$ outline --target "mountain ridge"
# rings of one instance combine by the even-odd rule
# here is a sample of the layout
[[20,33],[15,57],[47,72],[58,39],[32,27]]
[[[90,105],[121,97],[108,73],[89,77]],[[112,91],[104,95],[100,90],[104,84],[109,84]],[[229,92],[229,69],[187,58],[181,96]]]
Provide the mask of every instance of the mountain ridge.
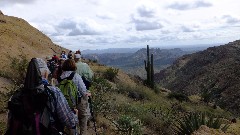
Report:
[[197,52],[193,54],[184,55],[175,61],[173,65],[161,71],[155,75],[155,79],[160,85],[173,91],[183,93],[188,95],[203,94],[204,91],[211,93],[211,98],[213,102],[222,107],[233,112],[237,113],[240,109],[240,89],[240,73],[239,69],[240,61],[240,40],[236,40],[227,44],[216,47],[211,47],[203,51]]

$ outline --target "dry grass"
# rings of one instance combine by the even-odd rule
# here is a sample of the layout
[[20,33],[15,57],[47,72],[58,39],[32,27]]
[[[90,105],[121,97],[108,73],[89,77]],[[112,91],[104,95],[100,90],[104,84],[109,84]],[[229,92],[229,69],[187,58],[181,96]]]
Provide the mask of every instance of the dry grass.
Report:
[[0,63],[5,63],[0,65],[1,70],[3,67],[6,71],[10,62],[9,62],[8,58],[9,56],[13,57],[17,57],[22,54],[26,55],[28,59],[35,57],[45,58],[47,56],[55,54],[51,49],[52,48],[60,54],[61,50],[67,50],[53,43],[50,38],[43,34],[43,33],[32,26],[27,22],[24,20],[20,18],[3,15],[0,15],[0,18],[4,19],[7,23],[2,23],[0,22],[1,27],[0,28],[0,52],[1,56],[0,59]]

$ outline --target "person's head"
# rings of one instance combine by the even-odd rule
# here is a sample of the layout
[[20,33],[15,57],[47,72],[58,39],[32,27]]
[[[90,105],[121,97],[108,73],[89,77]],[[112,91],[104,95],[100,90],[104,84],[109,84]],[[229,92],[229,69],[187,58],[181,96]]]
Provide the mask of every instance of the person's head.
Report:
[[40,69],[41,66],[42,68],[41,62],[38,61],[37,58],[32,58],[28,65],[26,76],[24,83],[24,91],[31,91],[35,89],[40,89],[40,87],[43,83],[42,82],[42,77]]
[[74,60],[70,59],[66,59],[68,60],[65,60],[62,66],[62,70],[65,71],[76,71],[77,68]]
[[47,79],[49,74],[50,74],[50,70],[48,68],[46,63],[43,59],[39,58],[36,58],[36,60],[38,64],[41,75],[43,78]]
[[75,54],[74,57],[75,62],[77,62],[81,60],[81,55],[79,54]]

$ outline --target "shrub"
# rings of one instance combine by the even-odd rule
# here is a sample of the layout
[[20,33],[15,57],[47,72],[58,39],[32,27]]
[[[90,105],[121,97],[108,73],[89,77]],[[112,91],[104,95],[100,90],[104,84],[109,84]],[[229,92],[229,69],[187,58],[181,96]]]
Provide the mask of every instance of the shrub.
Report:
[[125,95],[132,99],[137,100],[147,100],[151,99],[152,95],[151,91],[150,93],[148,89],[145,88],[147,87],[137,86],[130,86],[122,83],[118,83],[117,87],[117,89],[118,87],[117,92]]
[[90,89],[92,96],[92,102],[94,111],[98,114],[101,113],[105,114],[103,113],[109,112],[109,107],[108,102],[109,102],[111,97],[109,95],[110,91],[111,93],[112,87],[104,78],[94,78],[92,83],[92,87],[91,85]]
[[93,63],[97,63],[98,62],[95,58],[93,61]]
[[114,78],[117,76],[119,69],[113,68],[111,67],[107,69],[104,73],[105,78],[109,80],[110,81],[114,81]]
[[8,74],[8,77],[7,78],[11,79],[15,84],[15,85],[19,86],[24,83],[24,81],[27,69],[28,63],[28,61],[25,55],[20,55],[19,58],[13,57],[15,58],[11,57],[9,58],[11,62],[10,68],[10,72],[6,73]]
[[[196,130],[198,130],[201,125],[205,125],[210,128],[219,129],[223,130],[221,131],[226,131],[230,125],[229,124],[223,124],[224,123],[221,118],[217,117],[216,119],[213,115],[208,115],[205,113],[198,113],[194,112],[196,113],[191,113],[187,115],[184,116],[183,121],[179,120],[175,126],[175,128],[176,134],[181,135],[190,135]],[[224,125],[222,127],[222,124]]]
[[188,97],[186,95],[179,93],[173,92],[167,95],[169,96],[166,96],[170,99],[173,99],[174,98],[181,102],[184,101],[190,101]]
[[139,120],[135,120],[129,116],[125,115],[121,115],[123,116],[119,116],[121,117],[115,121],[113,121],[113,122],[117,129],[118,134],[125,135],[138,135],[142,134],[141,127],[142,126],[140,121]]

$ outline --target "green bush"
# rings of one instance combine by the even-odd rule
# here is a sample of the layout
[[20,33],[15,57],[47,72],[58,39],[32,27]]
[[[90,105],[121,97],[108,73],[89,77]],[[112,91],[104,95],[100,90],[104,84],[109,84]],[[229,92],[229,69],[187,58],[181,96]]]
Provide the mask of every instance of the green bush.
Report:
[[112,91],[112,86],[103,78],[94,78],[91,86],[90,89],[92,96],[92,100],[93,108],[96,113],[96,115],[100,114],[100,113],[104,114],[110,111],[109,105],[108,105],[111,98],[110,96],[109,96]]
[[119,69],[113,68],[111,67],[107,69],[104,73],[104,77],[110,81],[114,81],[114,78],[117,76]]
[[201,125],[205,125],[210,128],[219,129],[223,130],[221,131],[226,131],[230,125],[228,124],[223,124],[222,118],[218,117],[216,118],[212,115],[208,115],[205,113],[198,113],[194,112],[187,115],[185,115],[182,121],[180,119],[177,123],[177,125],[175,125],[175,130],[176,134],[181,135],[190,135],[195,131],[199,129]]
[[0,77],[1,76],[5,78],[9,79],[14,82],[15,85],[18,86],[22,85],[24,82],[25,77],[27,69],[28,63],[28,61],[25,55],[20,55],[19,58],[13,57],[9,57],[9,59],[11,63],[9,67],[8,71],[2,71],[1,69],[0,73]]
[[2,122],[0,122],[0,135],[3,135],[5,133],[6,129],[6,123]]
[[179,93],[173,92],[167,95],[169,96],[166,96],[170,99],[173,99],[174,98],[181,102],[184,101],[190,101],[190,100],[186,95]]
[[117,133],[123,135],[141,135],[142,133],[142,129],[141,131],[142,126],[140,121],[139,120],[135,120],[129,116],[125,115],[121,115],[123,116],[119,116],[121,117],[115,121],[113,121],[113,122],[117,129]]

